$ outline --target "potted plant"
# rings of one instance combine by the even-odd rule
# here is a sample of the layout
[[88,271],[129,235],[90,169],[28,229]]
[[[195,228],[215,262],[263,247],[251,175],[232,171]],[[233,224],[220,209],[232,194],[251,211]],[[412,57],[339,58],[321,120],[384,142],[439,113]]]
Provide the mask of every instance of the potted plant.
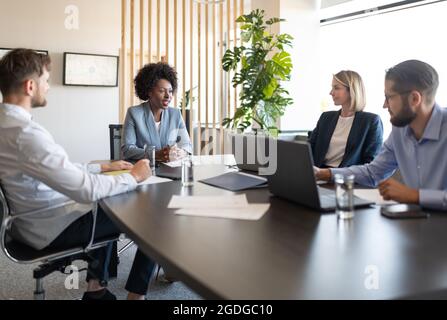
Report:
[[[233,87],[241,86],[240,99],[240,104],[232,118],[224,118],[222,125],[228,128],[239,129],[244,131],[254,123],[258,124],[261,130],[267,130],[271,135],[278,136],[278,131],[276,125],[278,118],[284,114],[286,107],[293,103],[287,90],[282,87],[281,81],[288,81],[293,67],[290,54],[284,48],[292,46],[293,37],[288,34],[273,34],[268,30],[272,25],[286,20],[275,18],[264,21],[264,10],[256,9],[249,14],[240,16],[236,22],[241,24],[241,31],[242,45],[231,50],[227,50],[222,60],[223,67],[225,71],[237,70],[232,80]],[[239,64],[241,69],[237,71]]]

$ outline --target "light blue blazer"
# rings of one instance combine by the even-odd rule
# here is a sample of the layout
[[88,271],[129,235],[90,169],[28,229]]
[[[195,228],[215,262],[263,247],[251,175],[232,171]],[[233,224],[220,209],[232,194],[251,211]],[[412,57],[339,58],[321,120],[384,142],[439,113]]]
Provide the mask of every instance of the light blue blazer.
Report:
[[150,146],[154,145],[158,151],[167,146],[173,146],[175,143],[180,148],[192,154],[192,145],[181,114],[180,110],[170,107],[163,111],[161,119],[160,132],[157,131],[153,114],[151,110],[148,102],[129,108],[127,112],[123,130],[123,135],[121,147],[121,151],[124,159],[133,160],[143,159],[144,155],[144,145]]

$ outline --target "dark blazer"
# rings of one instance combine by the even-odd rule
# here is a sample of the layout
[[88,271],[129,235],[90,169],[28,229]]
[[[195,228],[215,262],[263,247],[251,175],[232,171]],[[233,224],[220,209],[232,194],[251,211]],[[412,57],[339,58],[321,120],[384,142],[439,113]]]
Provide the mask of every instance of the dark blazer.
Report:
[[[347,167],[353,165],[358,165],[371,162],[378,153],[383,143],[383,127],[382,122],[379,116],[375,114],[367,112],[356,112],[346,145],[345,153],[339,167]],[[309,142],[312,148],[314,165],[318,167],[325,167],[324,161],[326,156],[333,133],[336,127],[341,110],[336,111],[325,112],[321,115],[316,127],[310,135]]]

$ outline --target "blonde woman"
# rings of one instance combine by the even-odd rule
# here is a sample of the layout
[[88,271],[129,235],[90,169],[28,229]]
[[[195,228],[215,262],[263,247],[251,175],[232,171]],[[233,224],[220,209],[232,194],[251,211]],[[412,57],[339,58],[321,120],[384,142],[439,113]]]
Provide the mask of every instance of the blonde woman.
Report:
[[341,106],[340,111],[333,111],[325,112],[321,115],[316,127],[312,132],[309,141],[312,148],[314,162],[315,166],[328,168],[347,167],[353,165],[358,165],[371,162],[378,153],[382,145],[383,139],[383,126],[380,117],[375,114],[363,111],[366,104],[365,91],[362,79],[358,73],[350,70],[343,70],[334,75],[332,81],[332,87],[330,94],[336,106]]

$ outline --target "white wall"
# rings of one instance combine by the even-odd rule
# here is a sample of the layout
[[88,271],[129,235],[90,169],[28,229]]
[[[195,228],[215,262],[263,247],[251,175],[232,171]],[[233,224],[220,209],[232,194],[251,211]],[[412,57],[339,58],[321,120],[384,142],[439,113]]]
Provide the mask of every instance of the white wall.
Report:
[[337,5],[348,2],[353,1],[351,0],[321,0],[321,8],[325,8]]
[[[51,87],[48,97],[48,107],[34,110],[33,115],[36,120],[51,132],[57,143],[61,144],[68,153],[72,161],[85,162],[95,159],[109,159],[109,146],[108,125],[118,122],[119,93],[118,88],[68,87],[62,85],[63,52],[74,52],[118,55],[119,51],[121,31],[120,0],[40,0],[36,1],[24,0],[0,0],[0,46],[9,48],[20,47],[48,50],[53,61],[50,83]],[[79,30],[66,30],[65,25],[65,7],[72,4],[79,8]]]
[[282,0],[278,1],[264,0],[252,0],[252,9],[259,8],[265,9],[267,18],[273,17],[286,18],[286,22],[281,23],[278,30],[273,30],[274,32],[287,33],[294,37],[293,48],[288,50],[292,54],[293,69],[290,82],[283,82],[284,87],[289,90],[290,96],[294,100],[294,104],[288,107],[284,116],[281,118],[280,125],[281,130],[313,130],[321,112],[319,105],[318,93],[319,75],[318,69],[319,61],[318,49],[319,43],[319,20],[318,11],[321,4],[320,0]]
[[320,82],[318,69],[319,67],[319,34],[320,30],[318,13],[320,6],[320,0],[281,0],[280,9],[280,17],[288,20],[281,24],[281,33],[288,33],[294,37],[294,45],[291,51],[293,65],[294,65],[291,77],[291,81],[284,84],[285,88],[289,90],[291,96],[294,100],[294,104],[289,107],[281,120],[281,130],[312,130],[315,126],[321,112],[318,95],[318,85]]

